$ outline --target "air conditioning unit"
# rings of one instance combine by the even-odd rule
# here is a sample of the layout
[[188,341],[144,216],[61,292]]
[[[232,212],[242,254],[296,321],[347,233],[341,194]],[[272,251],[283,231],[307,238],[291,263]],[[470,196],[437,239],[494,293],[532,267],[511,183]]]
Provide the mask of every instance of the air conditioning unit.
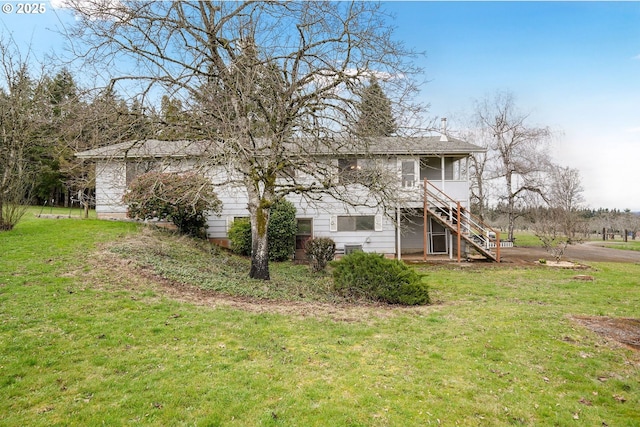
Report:
[[345,255],[355,252],[364,250],[362,249],[362,245],[346,245],[345,243],[344,247],[344,251]]

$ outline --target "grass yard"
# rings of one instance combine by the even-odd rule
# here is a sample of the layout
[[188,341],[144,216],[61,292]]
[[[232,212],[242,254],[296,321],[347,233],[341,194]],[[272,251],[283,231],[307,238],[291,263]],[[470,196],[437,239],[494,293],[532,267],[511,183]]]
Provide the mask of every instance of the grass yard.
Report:
[[[246,261],[185,239],[147,230],[135,224],[93,220],[35,218],[32,211],[13,231],[0,234],[0,426],[184,425],[195,426],[515,426],[640,426],[640,353],[597,335],[573,320],[572,316],[638,317],[640,312],[640,264],[595,263],[589,271],[481,265],[477,267],[420,267],[431,287],[433,305],[419,308],[356,306],[331,298],[329,275],[313,275],[305,267],[285,263],[272,265],[271,283],[247,280]],[[189,286],[175,287],[176,282],[196,284],[205,290],[199,295]],[[574,280],[576,274],[591,274],[593,281]]]
[[627,250],[640,251],[640,240],[635,241],[630,239],[626,242],[621,241],[617,242],[608,241],[603,245],[609,248],[619,249],[623,250]]
[[[536,237],[534,233],[530,231],[518,231],[514,233],[514,238],[515,240],[514,245],[522,247],[542,247],[543,245],[541,240],[537,237]],[[506,238],[507,234],[506,231],[501,238]]]

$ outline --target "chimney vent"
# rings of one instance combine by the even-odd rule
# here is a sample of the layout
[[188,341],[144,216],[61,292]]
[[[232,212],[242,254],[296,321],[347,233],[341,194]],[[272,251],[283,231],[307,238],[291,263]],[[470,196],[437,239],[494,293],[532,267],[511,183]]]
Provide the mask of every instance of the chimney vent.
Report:
[[443,117],[442,119],[441,117],[441,133],[442,135],[440,139],[441,142],[446,142],[448,141],[447,134],[447,119]]

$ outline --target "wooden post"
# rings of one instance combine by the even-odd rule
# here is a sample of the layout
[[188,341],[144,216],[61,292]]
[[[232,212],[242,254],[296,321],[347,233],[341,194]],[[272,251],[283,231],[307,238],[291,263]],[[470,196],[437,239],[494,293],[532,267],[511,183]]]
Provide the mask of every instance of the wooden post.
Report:
[[457,203],[457,262],[460,263],[461,261],[461,234],[460,236],[461,230],[461,205],[459,201]]
[[496,260],[499,264],[500,260],[500,246],[501,248],[500,241],[500,232],[496,232]]
[[606,229],[607,228],[603,227],[602,236],[602,240],[605,241],[606,239]]
[[396,210],[397,210],[396,214],[397,226],[396,231],[397,253],[396,258],[401,261],[401,252],[402,248],[401,235],[401,208],[397,206]]
[[423,183],[424,187],[423,196],[423,260],[426,261],[427,257],[428,238],[427,231],[427,227],[428,223],[427,218],[427,210],[428,206],[427,199],[427,179],[425,178]]

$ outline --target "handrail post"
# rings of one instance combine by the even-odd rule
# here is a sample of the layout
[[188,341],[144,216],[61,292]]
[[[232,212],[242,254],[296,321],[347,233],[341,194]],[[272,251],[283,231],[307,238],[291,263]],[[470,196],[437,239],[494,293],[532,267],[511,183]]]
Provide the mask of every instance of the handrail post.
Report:
[[425,177],[424,181],[423,198],[423,261],[427,261],[427,248],[428,244],[427,227],[428,223],[427,218],[427,211],[428,207],[427,200],[427,196],[428,192],[427,187],[427,180]]
[[461,211],[460,213],[461,205],[459,201],[457,203],[457,262],[460,263],[461,261]]
[[499,264],[500,260],[500,232],[498,231],[496,231],[496,260]]

